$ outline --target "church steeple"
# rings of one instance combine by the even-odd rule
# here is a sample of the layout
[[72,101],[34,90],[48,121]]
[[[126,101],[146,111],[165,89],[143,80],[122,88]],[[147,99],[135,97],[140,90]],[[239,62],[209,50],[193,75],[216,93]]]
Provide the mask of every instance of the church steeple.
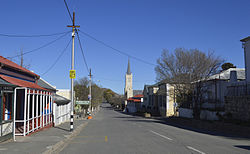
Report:
[[130,61],[128,59],[128,63],[127,72],[126,74],[130,75],[131,74],[130,65]]
[[130,62],[128,59],[128,64],[127,71],[125,77],[125,86],[124,93],[126,98],[129,99],[127,98],[133,97],[133,93],[132,82],[132,74],[130,68]]

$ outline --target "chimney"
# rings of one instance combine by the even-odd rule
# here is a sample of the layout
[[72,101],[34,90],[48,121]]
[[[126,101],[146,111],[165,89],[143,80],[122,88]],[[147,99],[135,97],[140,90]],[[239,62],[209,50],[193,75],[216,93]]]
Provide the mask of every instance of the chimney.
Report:
[[230,72],[230,82],[232,83],[237,82],[237,71],[233,70],[231,71]]

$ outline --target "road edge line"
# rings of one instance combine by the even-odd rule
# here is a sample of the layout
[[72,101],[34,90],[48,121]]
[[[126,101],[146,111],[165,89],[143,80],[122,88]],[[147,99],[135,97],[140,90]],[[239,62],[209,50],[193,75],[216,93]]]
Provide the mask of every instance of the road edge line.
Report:
[[194,148],[190,146],[186,146],[187,148],[197,152],[201,154],[207,154],[203,152]]
[[166,136],[160,134],[151,130],[149,130],[150,132],[157,135],[161,137],[169,140],[174,140]]

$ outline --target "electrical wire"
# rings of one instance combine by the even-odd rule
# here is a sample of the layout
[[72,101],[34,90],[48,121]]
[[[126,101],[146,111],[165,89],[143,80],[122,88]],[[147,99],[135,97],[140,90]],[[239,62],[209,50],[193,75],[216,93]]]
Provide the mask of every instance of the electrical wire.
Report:
[[46,34],[32,35],[21,35],[7,34],[0,33],[0,36],[7,37],[46,37],[58,35],[64,34],[69,32],[68,30],[67,32],[63,32],[50,34]]
[[67,10],[72,22],[73,22],[73,19],[71,13],[70,14],[69,8],[67,4],[66,0],[64,0],[65,5],[67,9]]
[[156,66],[156,64],[151,63],[144,60],[136,57],[134,56],[129,55],[129,54],[118,49],[113,47],[112,46],[107,44],[100,40],[99,40],[87,33],[79,30],[79,32],[80,32],[86,36],[105,46],[117,52],[130,58],[132,58],[136,60],[149,65]]
[[[80,39],[78,32],[78,31],[76,28],[75,31],[76,32],[80,47],[84,62],[88,73],[90,72],[89,67],[88,67],[86,59],[84,54],[82,45]],[[66,0],[64,0],[65,5],[71,20],[73,23],[73,19],[68,6]]]
[[65,36],[67,36],[65,35],[69,33],[70,32],[66,33],[63,35],[50,42],[43,45],[39,47],[29,51],[24,52],[21,54],[15,56],[9,57],[7,57],[8,59],[11,58],[19,57],[26,54],[31,53],[43,48],[48,46],[59,40]]
[[53,64],[40,76],[43,76],[51,70],[56,64],[60,59],[65,52],[72,40],[71,38],[70,40],[67,44],[65,48],[61,51],[61,53],[57,58]]
[[81,51],[85,65],[88,73],[90,73],[90,71],[85,57],[82,46],[79,35],[76,29],[77,36],[79,43]]
[[[97,79],[109,81],[114,82],[124,82],[124,80],[111,79],[99,77],[97,77]],[[152,80],[146,80],[142,81],[132,81],[135,83],[139,83],[152,82]]]

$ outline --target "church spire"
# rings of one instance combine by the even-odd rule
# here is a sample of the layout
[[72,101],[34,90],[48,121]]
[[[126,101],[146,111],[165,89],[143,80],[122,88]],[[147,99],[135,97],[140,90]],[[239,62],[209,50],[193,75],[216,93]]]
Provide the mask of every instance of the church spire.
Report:
[[128,61],[127,74],[130,75],[131,74],[130,65],[130,61],[128,59]]

